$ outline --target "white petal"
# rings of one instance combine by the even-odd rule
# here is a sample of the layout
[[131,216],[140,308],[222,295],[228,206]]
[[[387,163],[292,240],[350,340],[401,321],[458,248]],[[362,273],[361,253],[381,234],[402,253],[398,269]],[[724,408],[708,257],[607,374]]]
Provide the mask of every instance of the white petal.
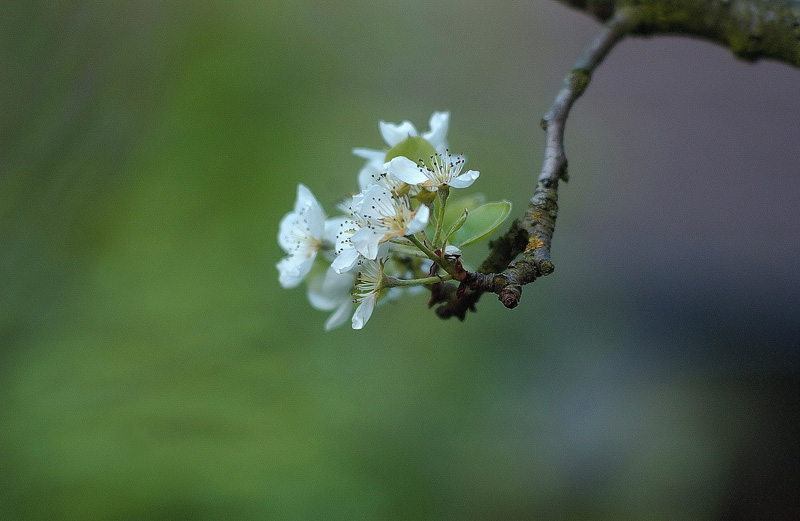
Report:
[[385,164],[383,169],[386,173],[381,183],[391,191],[397,192],[402,191],[401,189],[408,185],[408,184],[398,178],[391,173],[387,171],[388,164]]
[[374,310],[377,298],[374,294],[370,294],[363,299],[353,315],[352,320],[352,329],[362,329],[369,319]]
[[311,204],[305,208],[301,214],[305,219],[309,230],[314,239],[320,239],[323,235],[325,227],[325,215],[321,206],[315,201],[313,202],[317,204]]
[[363,192],[363,197],[359,214],[362,219],[370,223],[375,229],[386,231],[385,225],[380,222],[381,218],[396,215],[398,204],[390,191],[382,185],[378,184],[370,187]]
[[362,197],[360,204],[360,209],[363,210],[362,214],[367,213],[366,209],[370,209],[373,206],[378,204],[382,200],[392,199],[391,192],[381,185],[372,185],[361,193]]
[[302,209],[312,204],[319,206],[319,204],[316,199],[313,195],[309,188],[302,184],[298,184],[297,191],[297,195],[295,203],[294,212],[300,213]]
[[329,268],[326,272],[323,284],[323,291],[330,295],[336,295],[340,298],[346,298],[350,300],[349,296],[351,292],[352,288],[355,283],[355,273],[340,274]]
[[420,166],[404,156],[399,156],[392,159],[386,166],[386,170],[392,175],[405,183],[414,185],[423,183],[429,180]]
[[279,271],[279,281],[283,288],[292,288],[297,286],[309,272],[313,263],[314,257],[308,258],[304,258],[300,256],[289,256],[280,260],[276,266]]
[[339,301],[326,294],[323,292],[324,274],[318,274],[309,280],[307,288],[307,297],[312,307],[319,310],[328,311],[338,307]]
[[353,247],[343,250],[334,260],[330,266],[338,273],[345,273],[351,271],[356,266],[360,256],[359,252]]
[[350,293],[355,281],[355,274],[340,274],[329,268],[324,275],[321,274],[312,278],[308,284],[308,291],[307,295],[310,303],[316,309],[328,311],[334,309],[340,305],[343,300],[350,301]]
[[348,298],[331,314],[325,323],[325,330],[329,331],[343,324],[347,320],[352,304],[351,300]]
[[326,243],[332,244],[336,244],[338,235],[349,221],[346,217],[340,216],[325,220],[323,238]]
[[388,242],[383,242],[379,244],[378,251],[376,258],[382,258],[387,257],[394,248],[394,246],[391,242],[387,241]]
[[355,156],[365,159],[369,162],[382,164],[385,160],[386,152],[379,150],[370,149],[364,148],[354,148],[352,151]]
[[353,196],[352,195],[350,206],[354,212],[360,212],[363,202],[364,197],[363,193],[359,193]]
[[361,228],[355,233],[353,235],[350,240],[358,252],[365,257],[372,260],[376,259],[378,254],[378,247],[383,234],[372,229],[368,228]]
[[[281,247],[286,253],[290,253],[294,252],[296,245],[296,239],[293,237],[295,228],[300,228],[303,221],[301,217],[296,212],[288,212],[281,220],[279,224],[278,242]],[[305,226],[303,223],[302,225],[303,229]]]
[[446,148],[446,137],[449,127],[449,112],[434,112],[431,117],[429,123],[431,129],[422,136],[440,153],[440,148]]
[[385,142],[391,147],[393,147],[408,136],[417,136],[418,134],[416,129],[413,124],[408,121],[404,121],[398,125],[381,121],[380,124],[380,132]]
[[363,201],[363,194],[361,192],[343,201],[338,204],[337,207],[341,211],[351,215],[355,214],[359,212]]
[[359,187],[362,191],[372,185],[377,184],[384,170],[383,163],[377,163],[369,162],[359,171],[358,178]]
[[414,234],[424,229],[427,225],[429,217],[430,211],[428,207],[422,204],[417,210],[412,221],[408,224],[407,231],[406,235]]
[[478,171],[469,170],[450,180],[449,185],[454,188],[465,188],[470,186],[480,176]]
[[446,256],[460,256],[462,252],[461,251],[458,247],[451,245],[449,245],[445,247],[445,251],[444,252]]

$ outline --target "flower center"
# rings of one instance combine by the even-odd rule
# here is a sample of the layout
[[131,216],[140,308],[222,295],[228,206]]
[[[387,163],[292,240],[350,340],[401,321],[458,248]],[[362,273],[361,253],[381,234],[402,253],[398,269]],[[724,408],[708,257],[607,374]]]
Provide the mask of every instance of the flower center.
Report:
[[431,181],[438,185],[445,185],[449,184],[451,180],[459,175],[465,163],[464,158],[460,156],[453,157],[447,149],[445,154],[437,154],[431,157],[431,166],[426,168],[426,174]]
[[306,225],[301,225],[291,229],[291,241],[295,243],[295,247],[294,252],[286,252],[296,255],[302,254],[309,258],[317,252],[323,245],[323,238],[315,239],[312,234],[310,228]]
[[374,213],[365,213],[364,217],[369,225],[374,220],[375,225],[390,232],[404,233],[407,228],[408,223],[413,219],[413,212],[407,199],[403,196],[389,195],[387,192],[386,196],[376,198],[370,208]]
[[383,286],[383,266],[384,260],[382,259],[376,262],[372,261],[366,262],[361,264],[361,269],[357,274],[357,278],[353,292],[354,299],[354,303],[358,303],[368,296],[373,294],[377,295],[381,290]]

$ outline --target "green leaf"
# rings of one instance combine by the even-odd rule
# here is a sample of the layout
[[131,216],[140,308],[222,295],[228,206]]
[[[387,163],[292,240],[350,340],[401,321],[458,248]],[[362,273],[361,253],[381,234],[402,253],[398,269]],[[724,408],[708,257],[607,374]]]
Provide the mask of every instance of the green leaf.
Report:
[[507,201],[502,201],[484,204],[470,211],[466,221],[452,236],[450,242],[459,247],[466,246],[480,241],[486,238],[500,226],[508,216],[511,210],[511,203]]
[[397,144],[387,152],[385,160],[387,162],[396,157],[402,156],[407,158],[416,163],[420,158],[428,166],[430,166],[430,157],[436,154],[434,147],[428,141],[421,137],[415,136],[409,136]]
[[448,200],[443,221],[443,228],[448,231],[453,225],[462,215],[464,210],[471,212],[478,207],[486,202],[486,196],[481,193],[476,193],[469,195],[458,197],[457,199],[452,196],[455,190],[451,190],[451,196]]

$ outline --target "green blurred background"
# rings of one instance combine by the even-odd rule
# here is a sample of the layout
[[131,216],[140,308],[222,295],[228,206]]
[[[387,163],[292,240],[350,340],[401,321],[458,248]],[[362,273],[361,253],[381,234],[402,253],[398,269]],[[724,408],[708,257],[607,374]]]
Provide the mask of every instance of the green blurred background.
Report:
[[[0,10],[0,520],[425,519],[794,519],[799,513],[800,280],[796,200],[800,197],[799,72],[773,63],[743,64],[711,44],[679,39],[630,40],[614,50],[575,109],[566,134],[572,179],[561,191],[561,209],[553,249],[557,272],[525,289],[521,305],[511,312],[487,296],[464,323],[437,320],[422,295],[380,307],[363,331],[322,332],[325,314],[310,309],[302,289],[282,290],[277,281],[277,222],[292,206],[298,181],[307,184],[329,211],[354,185],[361,162],[349,152],[354,146],[381,147],[377,121],[410,119],[424,129],[433,110],[451,110],[450,145],[482,173],[474,189],[512,202],[521,213],[541,164],[543,139],[537,123],[553,99],[563,75],[599,25],[550,1],[510,2],[171,2],[4,2]],[[479,260],[484,245],[466,252]]]

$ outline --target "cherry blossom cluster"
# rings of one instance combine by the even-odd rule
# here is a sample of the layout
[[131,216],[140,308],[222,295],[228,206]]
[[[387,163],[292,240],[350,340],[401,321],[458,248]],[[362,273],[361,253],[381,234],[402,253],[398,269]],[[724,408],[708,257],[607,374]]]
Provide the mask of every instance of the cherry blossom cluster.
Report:
[[383,150],[356,148],[353,154],[367,160],[358,175],[359,191],[339,206],[340,215],[329,217],[306,185],[298,184],[294,209],[284,216],[279,225],[278,242],[286,255],[277,264],[280,284],[285,288],[292,288],[307,280],[308,301],[314,308],[332,312],[324,325],[328,331],[351,319],[353,329],[362,329],[380,302],[452,279],[461,266],[459,245],[467,240],[457,234],[470,215],[466,204],[455,213],[446,211],[451,189],[468,188],[479,176],[479,172],[471,170],[464,171],[465,157],[450,154],[446,140],[449,123],[449,112],[435,112],[430,119],[428,132],[420,133],[408,120],[398,124],[380,122],[380,132],[387,147]]

